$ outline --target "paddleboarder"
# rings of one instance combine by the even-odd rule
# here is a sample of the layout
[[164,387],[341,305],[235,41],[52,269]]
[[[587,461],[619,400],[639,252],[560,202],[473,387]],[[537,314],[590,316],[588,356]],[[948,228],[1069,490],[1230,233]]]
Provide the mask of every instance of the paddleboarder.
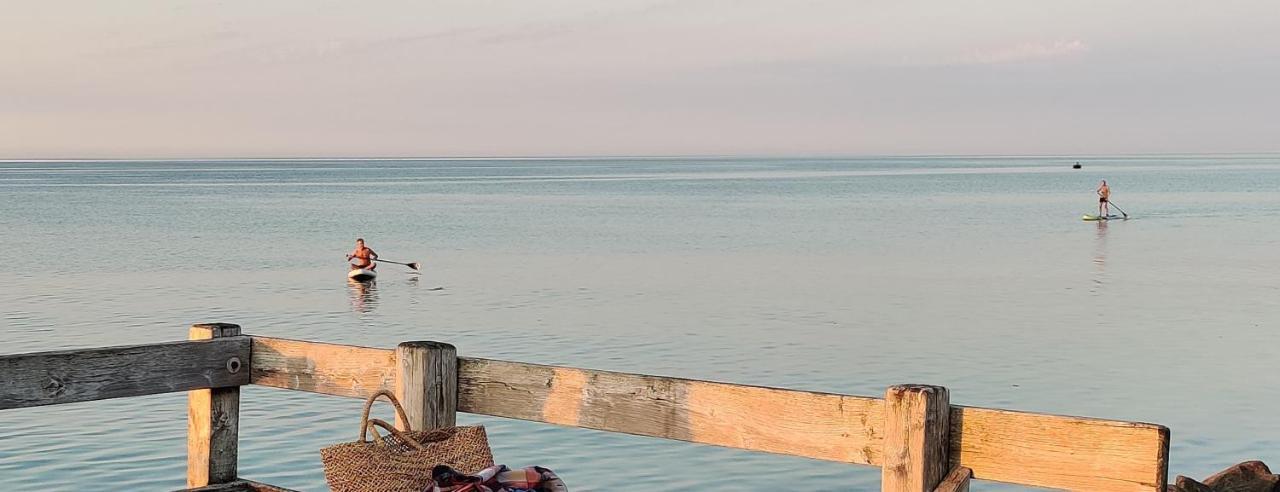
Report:
[[359,261],[350,265],[352,270],[361,269],[376,270],[376,264],[375,262],[378,258],[378,254],[366,246],[363,238],[357,238],[354,251],[346,256],[348,261],[355,259]]
[[1100,184],[1096,191],[1099,197],[1099,217],[1107,217],[1109,214],[1109,199],[1111,191],[1106,181],[1102,179]]

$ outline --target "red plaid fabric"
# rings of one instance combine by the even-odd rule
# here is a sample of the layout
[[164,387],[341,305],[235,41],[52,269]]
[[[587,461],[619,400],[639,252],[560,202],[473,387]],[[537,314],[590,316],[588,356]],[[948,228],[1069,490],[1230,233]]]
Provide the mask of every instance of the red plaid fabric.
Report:
[[498,465],[482,470],[474,475],[464,475],[442,464],[433,470],[433,478],[436,482],[436,486],[428,492],[569,492],[564,483],[549,469],[533,466],[513,471],[504,465]]

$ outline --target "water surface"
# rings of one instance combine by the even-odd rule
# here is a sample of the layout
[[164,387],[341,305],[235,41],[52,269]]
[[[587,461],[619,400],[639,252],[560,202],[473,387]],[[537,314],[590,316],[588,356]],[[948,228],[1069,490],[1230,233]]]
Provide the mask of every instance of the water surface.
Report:
[[[0,248],[10,253],[9,278],[0,287],[0,353],[182,340],[190,322],[235,322],[252,334],[387,347],[408,339],[455,343],[462,355],[878,396],[888,385],[912,382],[948,385],[954,403],[1167,424],[1173,430],[1171,473],[1201,477],[1246,458],[1280,463],[1280,430],[1272,418],[1280,404],[1276,319],[1280,311],[1280,155],[1199,155],[1071,158],[1019,157],[803,159],[331,160],[247,161],[0,161]],[[166,490],[182,487],[185,471],[185,395],[175,394],[0,412],[0,490],[66,490],[103,487]],[[487,424],[498,461],[512,465],[541,464],[557,470],[575,490],[618,490],[634,486],[742,491],[744,477],[789,476],[810,490],[876,490],[878,469],[462,414],[462,422]],[[242,395],[241,472],[245,477],[305,490],[324,489],[317,449],[355,436],[360,401],[250,387]],[[345,282],[343,258],[357,235],[388,259],[425,263],[420,277],[386,264],[375,286],[357,287]],[[1092,190],[1102,177],[1132,220],[1087,224],[1079,216],[1096,210]],[[977,490],[1012,489],[984,483]]]

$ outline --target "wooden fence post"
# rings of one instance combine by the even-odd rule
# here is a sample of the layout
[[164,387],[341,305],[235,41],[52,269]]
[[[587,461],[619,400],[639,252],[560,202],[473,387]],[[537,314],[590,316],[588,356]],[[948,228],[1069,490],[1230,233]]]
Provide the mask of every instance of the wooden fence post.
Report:
[[[188,458],[187,487],[192,488],[231,482],[237,480],[238,428],[240,387],[194,390],[188,392]],[[189,340],[201,340],[237,336],[241,335],[241,327],[234,324],[213,323],[192,325],[189,332]],[[227,364],[226,371],[233,373],[249,370],[247,363],[234,356]]]
[[933,492],[949,471],[949,390],[940,386],[918,385],[898,385],[887,388],[884,413],[885,418],[882,478],[882,492]]
[[[458,365],[455,347],[445,343],[426,341],[401,342],[396,349],[397,368],[396,373],[396,394],[406,412],[410,426],[414,431],[456,426]],[[397,417],[397,425],[403,428],[405,423]]]

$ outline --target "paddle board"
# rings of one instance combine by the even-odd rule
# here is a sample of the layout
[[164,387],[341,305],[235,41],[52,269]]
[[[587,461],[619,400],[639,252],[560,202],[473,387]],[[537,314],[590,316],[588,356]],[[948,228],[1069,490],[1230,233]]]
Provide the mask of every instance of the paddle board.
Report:
[[357,268],[349,271],[348,277],[353,280],[360,281],[364,281],[373,280],[377,275],[376,271],[368,269]]
[[1085,214],[1082,216],[1082,220],[1087,221],[1111,220],[1115,219],[1128,218],[1113,214],[1104,216],[1100,216],[1092,214]]

